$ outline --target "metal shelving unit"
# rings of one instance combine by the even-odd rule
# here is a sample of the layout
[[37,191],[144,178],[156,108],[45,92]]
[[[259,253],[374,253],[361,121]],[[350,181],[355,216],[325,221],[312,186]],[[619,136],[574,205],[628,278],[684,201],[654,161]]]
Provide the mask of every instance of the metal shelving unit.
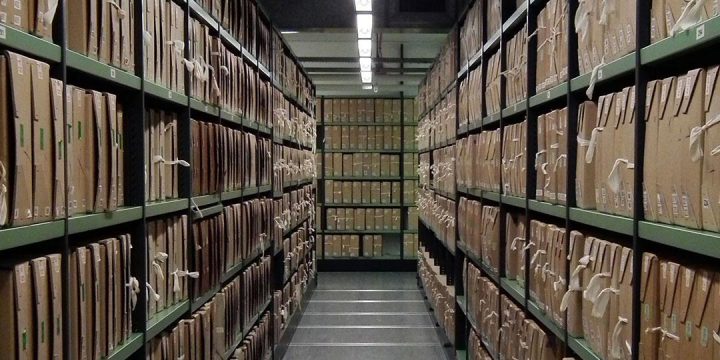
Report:
[[[597,233],[610,234],[626,244],[632,243],[635,274],[641,270],[641,254],[646,251],[678,252],[680,257],[687,256],[700,257],[709,261],[720,259],[720,234],[712,232],[644,221],[642,193],[642,176],[635,176],[632,217],[625,217],[577,207],[574,192],[575,151],[577,130],[574,122],[579,104],[586,99],[585,90],[591,85],[591,73],[580,74],[577,53],[577,38],[574,21],[569,21],[567,30],[570,35],[567,50],[569,79],[543,91],[535,92],[536,39],[531,35],[528,42],[527,81],[528,97],[515,104],[505,104],[506,79],[501,80],[501,112],[484,115],[458,127],[457,139],[485,130],[504,129],[506,125],[519,122],[523,117],[528,119],[528,140],[535,134],[537,128],[531,125],[537,116],[550,109],[568,107],[568,142],[567,205],[555,205],[534,199],[535,188],[535,172],[528,171],[526,193],[533,195],[528,198],[509,196],[495,192],[458,186],[456,195],[449,198],[466,197],[481,200],[485,204],[499,206],[502,213],[509,212],[524,214],[526,220],[539,219],[564,227],[569,240],[570,229],[590,234]],[[636,88],[636,108],[635,119],[643,119],[645,114],[645,92],[647,81],[662,76],[682,73],[693,68],[718,64],[712,57],[707,55],[712,46],[720,44],[720,16],[708,19],[670,37],[650,44],[650,2],[636,1],[635,51],[597,67],[595,86],[603,92],[632,85]],[[468,253],[459,242],[455,253],[438,251],[439,257],[436,261],[447,268],[447,275],[462,278],[462,260],[466,259],[494,281],[500,290],[519,305],[549,333],[565,344],[565,355],[587,360],[600,358],[590,350],[585,340],[572,338],[559,326],[552,321],[528,298],[529,290],[517,282],[504,277],[503,264],[498,278],[476,257]],[[502,30],[491,34],[483,31],[483,46],[465,62],[457,59],[458,71],[455,84],[459,85],[475,68],[483,70],[483,77],[487,59],[498,52],[505,52],[508,41],[527,23],[529,34],[533,34],[537,27],[536,17],[547,1],[541,0],[527,0],[516,7],[513,2],[501,2],[503,18]],[[467,305],[462,281],[456,281],[458,323],[464,323],[456,331],[456,349],[459,359],[468,356],[466,346],[468,324],[463,307]],[[635,126],[635,172],[642,175],[644,142],[644,121],[636,121]],[[639,281],[633,281],[633,336],[638,339],[641,331],[640,327]],[[445,242],[425,226],[421,225],[421,241],[433,248],[445,248]],[[578,4],[578,0],[569,0],[566,17],[573,20]],[[420,152],[428,152],[454,143],[452,139],[431,145]],[[469,9],[479,1],[473,0],[461,14],[455,29],[459,29],[466,17]],[[633,359],[637,359],[638,345],[636,341],[632,346]],[[532,169],[531,157],[527,157],[526,169]],[[500,246],[501,260],[504,264],[504,246]],[[534,144],[528,141],[528,151],[532,154]],[[429,113],[437,105],[437,101],[424,112]],[[504,57],[499,70],[506,71]],[[485,88],[486,79],[482,78],[481,88]],[[481,5],[485,11],[487,3],[483,1]],[[530,226],[526,226],[527,238]]]
[[[69,15],[65,2],[60,2],[55,20],[54,43],[4,25],[0,25],[0,49],[17,52],[50,64],[52,77],[71,85],[79,84],[88,88],[117,94],[130,121],[125,122],[124,148],[133,150],[125,152],[125,206],[111,212],[90,214],[79,214],[44,223],[0,229],[0,255],[6,259],[16,253],[43,255],[49,252],[60,252],[63,257],[63,264],[67,264],[72,248],[87,240],[125,233],[132,234],[132,274],[143,285],[148,277],[146,246],[146,223],[156,218],[174,215],[188,215],[190,219],[222,213],[224,206],[259,197],[272,196],[272,183],[254,187],[198,196],[192,196],[192,177],[189,169],[181,168],[178,173],[179,198],[146,203],[144,191],[144,154],[143,130],[147,121],[145,109],[166,109],[177,113],[179,118],[178,145],[181,158],[191,161],[189,119],[197,118],[243,130],[271,140],[277,135],[271,127],[258,123],[258,119],[235,114],[215,105],[208,104],[191,97],[188,76],[183,94],[145,79],[143,22],[136,20],[134,30],[134,71],[125,71],[70,50],[67,45],[67,19]],[[149,349],[148,343],[212,299],[222,287],[236,278],[263,255],[278,256],[272,260],[282,268],[283,250],[276,251],[272,241],[221,276],[214,288],[203,294],[193,294],[191,285],[189,298],[155,314],[149,319],[146,313],[147,291],[139,291],[137,305],[132,315],[133,329],[129,338],[107,356],[108,360],[144,359]],[[190,40],[188,25],[191,18],[199,19],[211,28],[211,34],[220,38],[230,50],[257,68],[257,77],[264,79],[284,94],[286,98],[312,117],[316,110],[305,105],[290,90],[274,79],[272,65],[259,62],[255,56],[256,49],[248,49],[194,0],[173,0],[183,9],[186,53]],[[63,291],[64,358],[76,358],[69,345],[72,338],[69,292]],[[236,345],[240,343],[263,314],[273,311],[274,305],[271,297],[248,323]],[[280,46],[270,46],[272,52],[279,49],[299,64],[297,58],[282,37]],[[259,5],[257,22],[268,24],[272,34],[279,33]],[[144,17],[143,2],[135,2],[132,10],[137,20]],[[311,149],[306,145],[298,144],[295,139],[285,138],[279,142],[289,146]],[[286,191],[314,182],[305,179],[283,187]],[[69,266],[62,269],[64,287],[70,284]],[[192,231],[188,231],[188,254],[193,244]],[[226,359],[235,351],[234,347],[227,350]],[[269,359],[278,351],[273,347]],[[299,66],[299,70],[307,77],[306,71]],[[274,290],[282,289],[274,283]],[[273,339],[275,345],[282,339]],[[274,273],[279,266],[273,266]]]
[[[318,151],[322,156],[322,164],[318,180],[318,194],[317,201],[320,211],[322,222],[319,227],[318,234],[323,235],[383,235],[384,244],[391,236],[393,241],[399,241],[399,256],[364,257],[360,256],[356,258],[338,256],[332,257],[322,254],[320,265],[330,269],[359,269],[363,266],[381,267],[394,270],[411,268],[415,262],[414,257],[404,254],[404,234],[416,234],[418,230],[410,230],[407,223],[409,207],[414,207],[415,203],[369,203],[365,202],[355,203],[324,203],[325,185],[324,180],[345,181],[379,181],[400,182],[400,196],[404,197],[404,186],[405,180],[419,180],[418,176],[409,176],[405,174],[403,167],[405,154],[414,154],[418,152],[415,148],[407,149],[405,138],[406,127],[417,126],[417,121],[406,117],[406,101],[405,97],[395,98],[377,98],[367,97],[376,101],[389,100],[399,100],[401,105],[400,121],[355,122],[347,121],[326,121],[325,116],[325,101],[334,98],[320,98],[322,122],[318,122]],[[333,126],[350,126],[401,127],[400,149],[326,149],[326,144],[322,138],[326,127]],[[325,174],[325,154],[336,154],[362,153],[367,154],[387,154],[399,156],[400,160],[398,166],[399,176],[333,176]],[[394,230],[389,229],[375,230],[328,230],[326,223],[327,212],[328,208],[401,209],[401,218],[400,229]],[[382,114],[375,114],[376,118],[382,119]],[[363,254],[361,240],[359,255]],[[452,87],[448,87],[445,91],[450,91]],[[373,260],[378,263],[370,264]]]

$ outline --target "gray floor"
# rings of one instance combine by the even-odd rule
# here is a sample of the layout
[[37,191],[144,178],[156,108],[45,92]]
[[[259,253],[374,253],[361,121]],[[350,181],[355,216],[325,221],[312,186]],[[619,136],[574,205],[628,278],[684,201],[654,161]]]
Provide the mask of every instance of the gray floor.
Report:
[[284,359],[289,360],[343,360],[347,359],[370,360],[447,360],[436,326],[416,282],[415,273],[319,273],[318,285],[300,322]]

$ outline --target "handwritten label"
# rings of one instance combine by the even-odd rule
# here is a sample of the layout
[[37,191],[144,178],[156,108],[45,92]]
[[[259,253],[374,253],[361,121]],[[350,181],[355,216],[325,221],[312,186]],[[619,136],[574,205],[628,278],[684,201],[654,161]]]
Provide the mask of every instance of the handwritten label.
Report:
[[115,79],[117,75],[116,72],[117,71],[113,68],[111,68],[110,71],[110,77],[113,79]]
[[701,40],[705,35],[705,25],[703,24],[696,28],[696,37],[695,35],[696,40]]
[[[0,26],[0,39],[6,39],[6,27],[4,26]],[[5,15],[4,13],[1,15]]]
[[173,98],[172,91],[168,90],[168,99],[172,99]]
[[598,80],[603,80],[604,78],[604,73],[602,68],[598,70],[598,72],[597,76]]

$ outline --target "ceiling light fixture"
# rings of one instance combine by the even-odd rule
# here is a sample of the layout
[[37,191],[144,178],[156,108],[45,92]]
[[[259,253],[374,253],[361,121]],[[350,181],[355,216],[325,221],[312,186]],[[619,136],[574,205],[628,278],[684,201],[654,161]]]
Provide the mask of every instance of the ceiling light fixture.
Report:
[[361,78],[363,83],[372,83],[372,72],[368,71],[361,71]]
[[363,39],[370,39],[372,34],[373,18],[373,14],[357,14],[358,38]]
[[357,12],[371,12],[372,10],[372,0],[355,0],[355,7]]
[[372,55],[372,40],[368,39],[359,39],[358,42],[359,56],[362,57],[371,57]]
[[373,90],[373,85],[371,84],[364,84],[363,86],[362,84],[362,89],[365,90]]
[[297,31],[291,30],[287,30],[285,31],[281,31],[281,34],[296,34],[299,32]]
[[367,57],[362,57],[359,59],[360,67],[361,71],[366,72],[371,72],[372,70],[372,62],[371,58]]

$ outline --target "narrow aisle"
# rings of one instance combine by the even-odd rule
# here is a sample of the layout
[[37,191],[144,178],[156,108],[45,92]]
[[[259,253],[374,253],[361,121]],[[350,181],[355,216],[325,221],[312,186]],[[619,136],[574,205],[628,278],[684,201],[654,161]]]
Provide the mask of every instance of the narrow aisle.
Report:
[[432,315],[417,284],[415,273],[367,273],[350,272],[346,273],[319,273],[318,285],[300,322],[284,359],[289,360],[327,360],[350,359],[375,360],[447,360],[446,355]]

